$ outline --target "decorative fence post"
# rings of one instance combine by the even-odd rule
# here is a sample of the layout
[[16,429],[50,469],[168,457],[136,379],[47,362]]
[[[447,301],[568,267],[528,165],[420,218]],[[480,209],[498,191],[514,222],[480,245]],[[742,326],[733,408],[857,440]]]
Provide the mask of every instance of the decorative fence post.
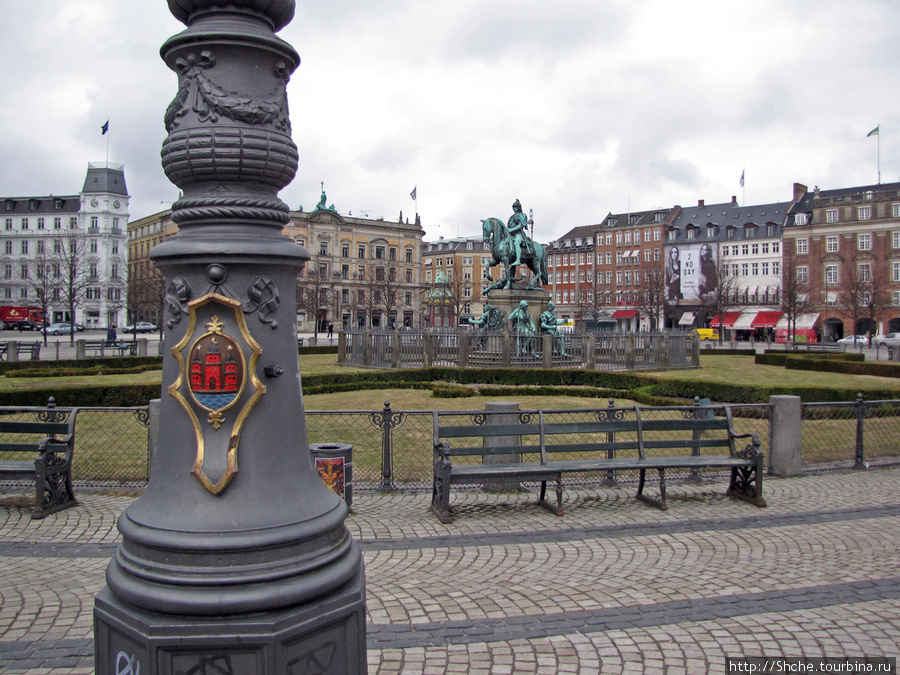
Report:
[[[613,398],[608,399],[608,408],[597,412],[598,421],[619,421],[625,419],[625,410],[615,410],[615,403]],[[619,484],[614,470],[608,470],[606,478],[601,485],[612,486]],[[615,459],[615,451],[612,447],[607,450],[607,459]],[[611,443],[615,441],[615,432],[607,432],[607,442]]]
[[391,492],[395,489],[392,483],[392,470],[393,454],[392,435],[393,429],[398,428],[405,422],[406,417],[404,413],[396,413],[391,410],[390,401],[385,401],[384,408],[381,412],[374,412],[370,414],[369,420],[374,427],[382,431],[382,483],[378,491],[385,492]]
[[858,393],[854,406],[856,418],[856,445],[854,469],[867,469],[868,465],[864,457],[864,420],[866,415],[867,407],[862,393]]

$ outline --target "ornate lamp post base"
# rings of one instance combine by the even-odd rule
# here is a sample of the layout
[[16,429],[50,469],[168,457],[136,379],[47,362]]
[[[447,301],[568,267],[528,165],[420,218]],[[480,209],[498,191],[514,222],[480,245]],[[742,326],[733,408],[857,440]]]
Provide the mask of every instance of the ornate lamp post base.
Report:
[[364,595],[364,579],[361,573],[337,591],[308,603],[283,610],[252,614],[205,618],[153,613],[123,603],[106,588],[95,599],[95,658],[98,673],[139,675],[148,673],[195,674],[213,673],[286,675],[305,673],[357,673],[366,671]]

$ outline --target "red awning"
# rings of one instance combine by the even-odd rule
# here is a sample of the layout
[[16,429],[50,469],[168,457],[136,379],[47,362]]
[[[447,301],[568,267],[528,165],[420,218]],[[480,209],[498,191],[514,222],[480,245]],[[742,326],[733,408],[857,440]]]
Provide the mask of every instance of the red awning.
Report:
[[612,314],[612,318],[616,319],[633,318],[638,314],[639,310],[631,309],[633,310],[617,310]]
[[[741,316],[742,312],[738,311],[734,312],[726,312],[724,315],[724,319],[723,323],[725,328],[732,328],[736,320]],[[719,315],[717,315],[710,321],[709,327],[714,328],[720,327]]]
[[752,328],[774,328],[784,312],[778,311],[760,311],[752,322]]

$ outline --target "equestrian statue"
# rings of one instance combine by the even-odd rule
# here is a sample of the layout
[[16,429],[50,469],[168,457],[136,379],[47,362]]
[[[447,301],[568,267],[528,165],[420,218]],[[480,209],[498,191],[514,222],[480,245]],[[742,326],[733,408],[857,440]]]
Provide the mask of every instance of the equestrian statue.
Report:
[[486,294],[495,289],[509,289],[514,287],[516,282],[516,272],[519,265],[525,264],[532,272],[532,279],[527,289],[541,289],[549,280],[547,269],[547,253],[543,246],[533,241],[527,234],[527,219],[522,210],[521,204],[517,198],[512,207],[514,212],[505,225],[501,219],[491,218],[482,220],[484,242],[490,246],[493,260],[485,270],[485,279],[492,280],[489,273],[490,268],[503,263],[504,273],[500,280],[490,285],[484,292]]

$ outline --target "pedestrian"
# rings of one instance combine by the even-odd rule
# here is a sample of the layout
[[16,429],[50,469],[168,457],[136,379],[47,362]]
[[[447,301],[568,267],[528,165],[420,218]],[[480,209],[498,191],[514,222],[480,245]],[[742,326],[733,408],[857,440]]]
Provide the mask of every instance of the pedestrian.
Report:
[[333,323],[329,322],[327,328],[328,337],[332,339],[333,333]]
[[115,324],[111,324],[108,328],[106,338],[107,344],[113,344],[117,341],[117,337],[116,326]]

